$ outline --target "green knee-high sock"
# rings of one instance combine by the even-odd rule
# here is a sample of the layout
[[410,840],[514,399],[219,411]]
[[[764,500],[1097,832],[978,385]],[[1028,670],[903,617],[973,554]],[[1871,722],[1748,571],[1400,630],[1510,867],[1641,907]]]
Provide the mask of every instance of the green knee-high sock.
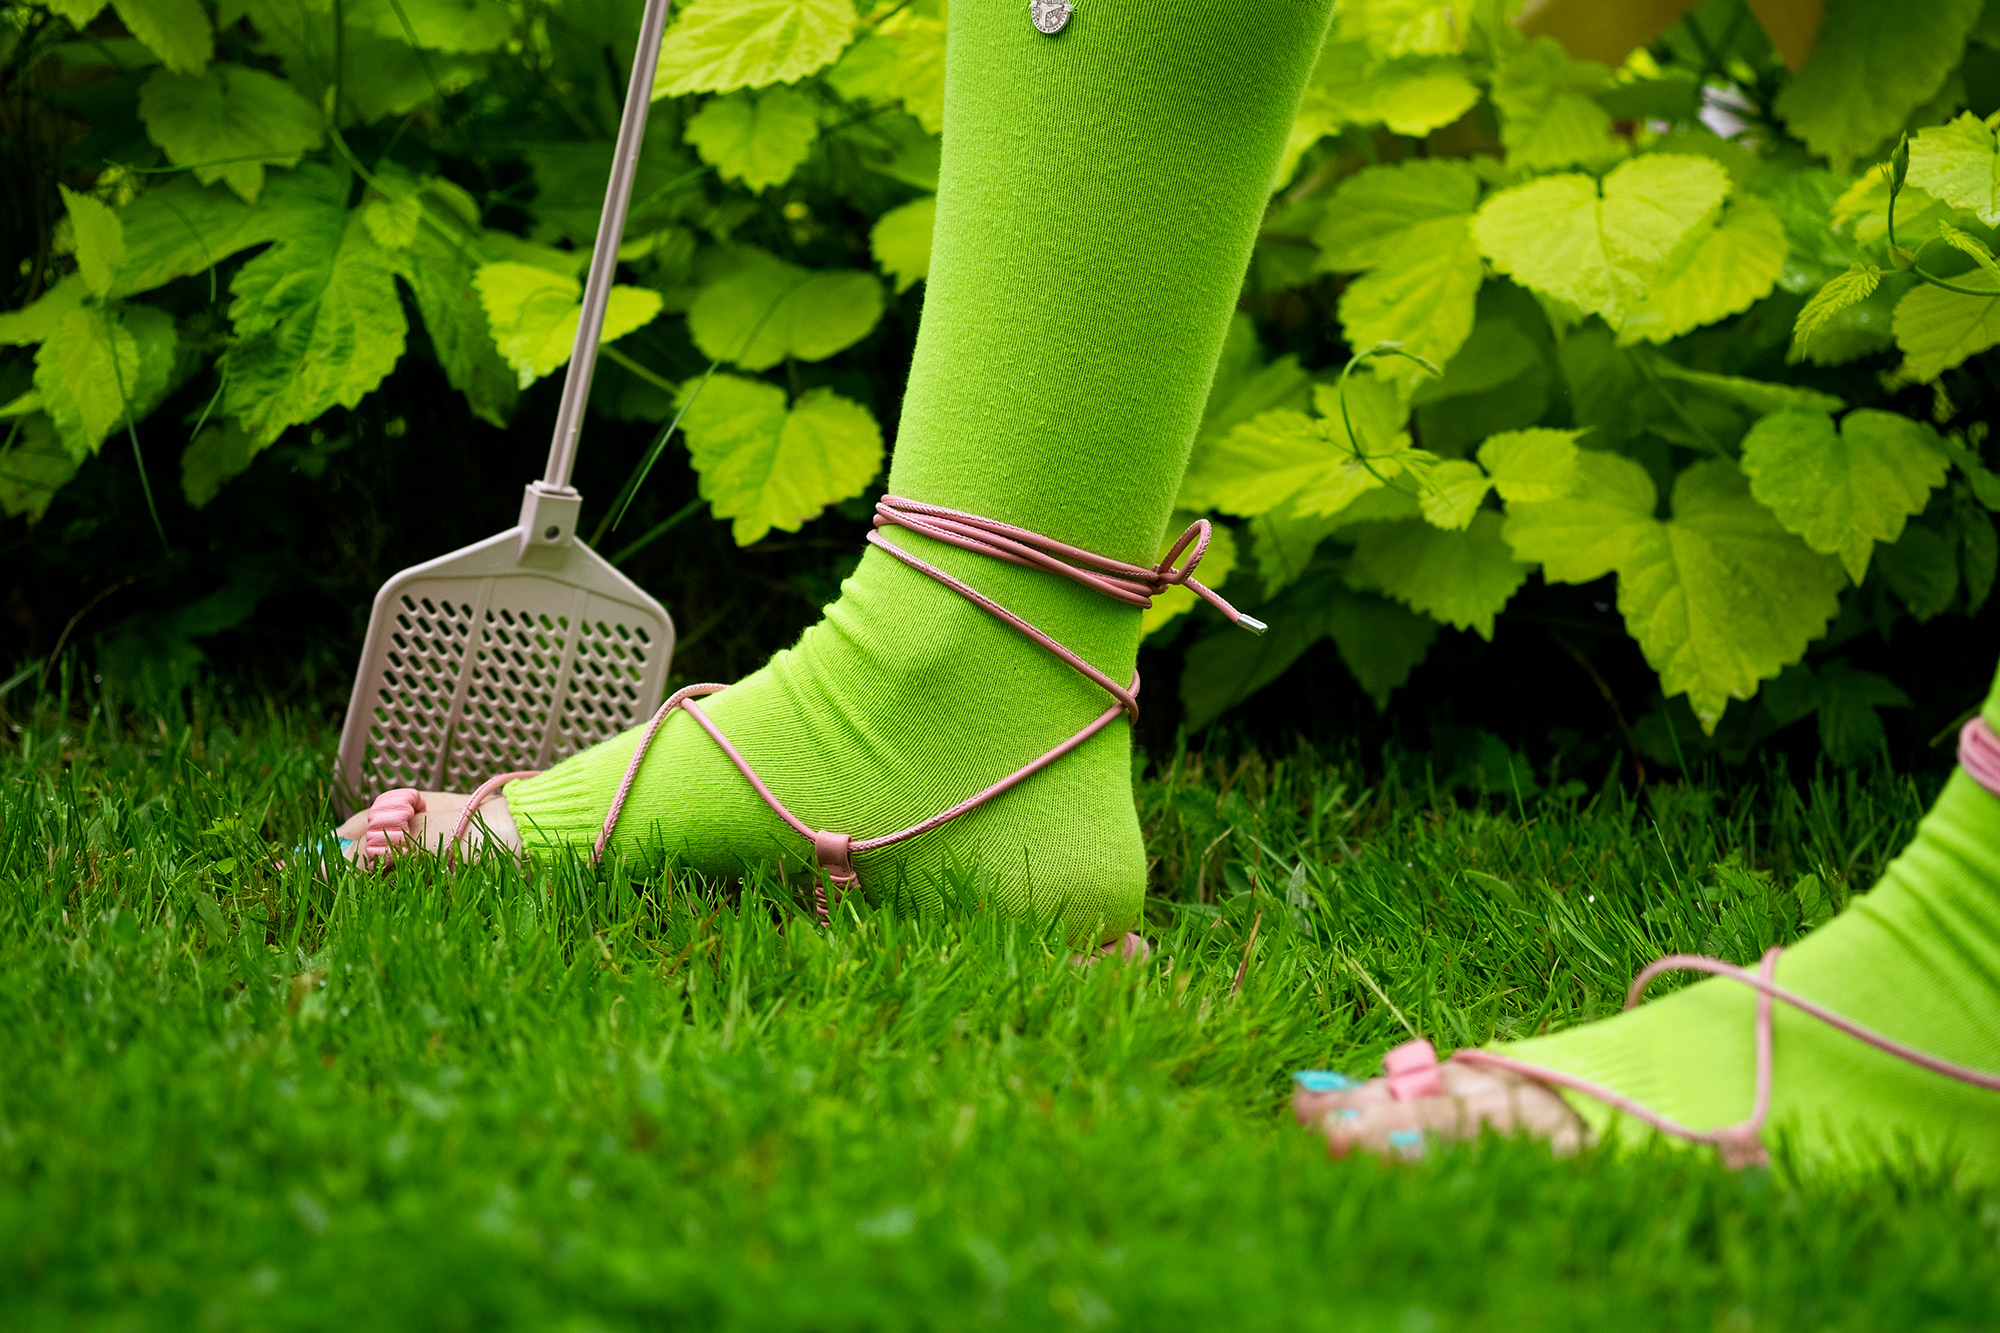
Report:
[[[1149,563],[1157,554],[1283,142],[1327,22],[1329,0],[1093,0],[1054,38],[1034,29],[1025,0],[957,0],[950,10],[944,155],[926,304],[889,482],[894,493],[1011,522],[1119,559]],[[777,794],[808,824],[861,838],[905,828],[971,795],[1076,731],[1110,704],[1104,692],[962,598],[871,548],[822,621],[760,671],[704,705]],[[1145,887],[1143,851],[1131,796],[1129,727],[1121,721],[1029,781],[938,831],[855,860],[865,886],[923,904],[952,876],[998,906],[1062,914],[1074,934],[1105,937],[1135,923]],[[632,854],[669,854],[710,873],[807,853],[687,716],[673,716],[655,741],[618,828],[616,847]],[[1011,608],[1122,683],[1136,660],[1139,612],[1055,577],[975,556],[893,528],[886,535]],[[630,733],[508,789],[508,801],[532,848],[593,838],[635,742]]]
[[[2000,801],[1961,771],[1954,774],[1913,840],[1872,890],[1780,958],[1776,982],[1894,1040],[1977,1070],[2000,1073]],[[2000,1094],[1945,1079],[1883,1054],[1780,1003],[1775,1010],[1772,1130],[1788,1130],[1808,1160],[1855,1160],[1911,1152],[1926,1160],[1956,1159],[1979,1178],[2000,1178]],[[1748,1116],[1754,1093],[1754,991],[1733,981],[1709,979],[1604,1022],[1506,1047],[1507,1054],[1594,1080],[1698,1130],[1739,1123]],[[1602,1129],[1614,1120],[1601,1103],[1565,1093],[1582,1114]],[[2000,729],[2000,679],[1983,712],[1989,724]],[[1647,1132],[1621,1117],[1619,1135]]]

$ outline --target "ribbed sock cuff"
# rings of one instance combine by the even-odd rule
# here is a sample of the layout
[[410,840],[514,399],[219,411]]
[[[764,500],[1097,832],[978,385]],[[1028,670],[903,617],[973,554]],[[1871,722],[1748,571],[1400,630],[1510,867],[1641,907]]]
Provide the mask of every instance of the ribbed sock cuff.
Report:
[[504,793],[526,848],[532,852],[593,845],[636,743],[638,732],[631,732],[558,763],[538,776],[508,785]]

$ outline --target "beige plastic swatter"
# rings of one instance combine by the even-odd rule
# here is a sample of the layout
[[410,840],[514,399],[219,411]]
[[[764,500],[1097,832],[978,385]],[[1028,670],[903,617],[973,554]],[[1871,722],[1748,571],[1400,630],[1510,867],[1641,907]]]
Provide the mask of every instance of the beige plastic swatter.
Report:
[[661,702],[675,639],[673,623],[663,605],[576,538],[581,496],[569,483],[644,130],[668,0],[648,0],[545,477],[527,485],[518,525],[484,541],[400,572],[377,593],[338,752],[341,784],[362,806],[392,787],[463,791],[503,771],[541,768],[645,720]]

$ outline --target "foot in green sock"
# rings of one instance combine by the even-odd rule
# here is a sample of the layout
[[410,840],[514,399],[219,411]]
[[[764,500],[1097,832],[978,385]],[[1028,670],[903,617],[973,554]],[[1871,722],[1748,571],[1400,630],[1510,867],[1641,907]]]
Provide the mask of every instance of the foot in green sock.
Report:
[[[944,159],[925,307],[889,481],[890,493],[1011,523],[1114,559],[1151,565],[1158,552],[1283,143],[1329,16],[1328,0],[1255,0],[1223,23],[1195,0],[1116,0],[1079,15],[1056,37],[1037,31],[1019,0],[963,0],[950,10]],[[1106,693],[981,608],[872,548],[822,621],[760,671],[701,704],[775,794],[808,825],[864,838],[905,828],[960,802],[1071,736],[1108,707]],[[1137,923],[1146,869],[1132,796],[1130,727],[1122,719],[1027,781],[938,830],[854,859],[863,885],[904,902],[933,903],[951,876],[997,907],[1063,916],[1073,938],[1107,939]],[[729,875],[754,862],[809,861],[810,848],[775,816],[689,715],[674,712],[651,745],[617,825],[615,851]],[[895,543],[993,598],[1123,685],[1132,678],[1141,613],[1062,579],[891,529]],[[593,843],[638,739],[631,733],[505,789],[505,808],[530,851]]]
[[[1963,770],[1954,774],[1913,840],[1869,893],[1777,959],[1775,983],[1906,1047],[1979,1071],[2000,1072],[2000,800]],[[2000,1180],[2000,1093],[1957,1082],[1882,1052],[1782,1003],[1775,1006],[1772,1096],[1766,1143],[1787,1132],[1803,1161],[1858,1162],[1895,1157],[1957,1162],[1968,1177]],[[1602,1022],[1496,1048],[1494,1053],[1598,1084],[1690,1129],[1711,1131],[1748,1120],[1755,1096],[1755,990],[1734,980],[1713,978]],[[1652,1130],[1577,1092],[1562,1092],[1512,1072],[1453,1061],[1438,1067],[1443,1093],[1398,1101],[1383,1080],[1336,1092],[1301,1092],[1294,1105],[1301,1119],[1324,1131],[1335,1152],[1408,1148],[1414,1135],[1468,1136],[1484,1127],[1535,1134],[1565,1150],[1592,1136],[1643,1138]],[[1989,726],[2000,728],[1999,682],[1983,713]]]

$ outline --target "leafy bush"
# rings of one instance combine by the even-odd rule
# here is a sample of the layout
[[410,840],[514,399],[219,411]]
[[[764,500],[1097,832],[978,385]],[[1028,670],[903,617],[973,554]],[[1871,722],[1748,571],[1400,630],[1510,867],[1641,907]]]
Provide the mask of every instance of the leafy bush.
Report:
[[[1206,725],[1326,640],[1380,709],[1450,629],[1492,639],[1524,585],[1590,585],[1656,674],[1660,703],[1630,734],[1658,759],[1750,747],[1809,715],[1835,759],[1872,755],[1905,691],[1856,657],[1902,623],[1976,614],[1995,583],[2000,482],[1983,463],[1993,344],[2000,343],[2000,142],[2000,7],[1961,0],[1780,4],[1707,0],[1660,34],[1654,5],[1538,6],[1526,21],[1498,0],[1349,0],[1340,8],[1297,120],[1180,503],[1224,522],[1206,570],[1275,628],[1264,640],[1224,634],[1183,595],[1148,616],[1154,644],[1183,648],[1186,721]],[[347,442],[409,429],[381,400],[409,376],[441,376],[470,417],[527,437],[568,354],[638,13],[633,0],[269,0],[61,0],[4,7],[7,78],[28,106],[69,128],[9,224],[24,250],[0,360],[0,503],[19,525],[113,462],[107,443],[179,440],[179,501],[200,510],[271,454],[312,479]],[[760,548],[878,485],[927,259],[942,120],[944,13],[938,0],[852,9],[849,0],[690,0],[669,30],[593,403],[600,423],[638,423],[651,445],[622,455],[651,536],[705,508],[739,546]],[[258,598],[224,592],[106,645],[157,659]],[[669,443],[685,442],[690,504],[653,504],[646,469]],[[844,550],[794,582],[823,599],[852,555]],[[79,542],[75,522],[21,539],[41,551]]]

